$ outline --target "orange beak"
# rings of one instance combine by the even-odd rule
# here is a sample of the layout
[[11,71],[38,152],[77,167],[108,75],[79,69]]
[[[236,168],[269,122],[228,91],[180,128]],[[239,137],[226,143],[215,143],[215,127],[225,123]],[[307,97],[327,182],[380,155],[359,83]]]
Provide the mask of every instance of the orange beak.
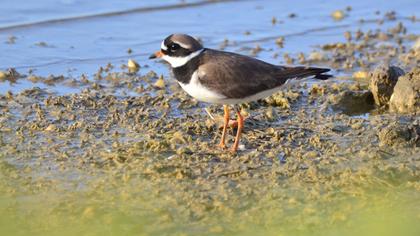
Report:
[[149,59],[161,58],[163,55],[164,54],[160,51],[155,52],[154,54],[150,55]]

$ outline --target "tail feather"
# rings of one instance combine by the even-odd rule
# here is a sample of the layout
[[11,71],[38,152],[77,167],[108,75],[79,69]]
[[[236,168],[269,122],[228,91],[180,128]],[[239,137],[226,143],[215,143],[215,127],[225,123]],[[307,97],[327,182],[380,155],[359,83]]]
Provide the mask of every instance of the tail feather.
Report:
[[286,77],[291,78],[295,78],[300,79],[308,77],[313,76],[314,79],[322,80],[326,80],[334,76],[327,74],[323,74],[330,71],[330,69],[326,68],[308,67],[300,66],[296,67],[284,67],[283,71],[282,72],[285,76]]
[[302,72],[301,76],[298,76],[298,78],[304,78],[312,76],[315,76],[312,78],[322,80],[326,80],[332,77],[332,75],[328,74],[323,74],[330,71],[330,69],[326,68],[308,67],[295,67],[297,68],[302,71]]
[[332,77],[333,77],[333,75],[327,74],[318,74],[314,76],[315,79],[322,80],[326,80]]

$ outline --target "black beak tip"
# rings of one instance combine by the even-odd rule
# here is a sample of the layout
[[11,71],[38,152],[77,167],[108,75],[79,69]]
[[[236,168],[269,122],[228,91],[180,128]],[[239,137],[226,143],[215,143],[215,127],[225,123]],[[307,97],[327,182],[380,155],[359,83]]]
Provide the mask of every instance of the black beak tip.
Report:
[[158,57],[154,54],[153,54],[149,56],[149,59],[154,59]]

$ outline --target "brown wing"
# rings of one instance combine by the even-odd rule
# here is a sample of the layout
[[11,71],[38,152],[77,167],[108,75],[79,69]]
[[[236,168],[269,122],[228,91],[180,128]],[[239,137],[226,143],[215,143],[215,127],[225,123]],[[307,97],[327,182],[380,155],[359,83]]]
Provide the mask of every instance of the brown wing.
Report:
[[257,93],[263,91],[278,87],[285,83],[288,79],[297,78],[301,78],[320,75],[319,79],[323,79],[321,74],[330,70],[328,69],[302,67],[286,67],[273,65],[254,58],[227,52],[212,50],[206,50],[203,54],[203,64],[199,66],[199,78],[201,83],[208,88],[218,91],[228,98],[243,98]]

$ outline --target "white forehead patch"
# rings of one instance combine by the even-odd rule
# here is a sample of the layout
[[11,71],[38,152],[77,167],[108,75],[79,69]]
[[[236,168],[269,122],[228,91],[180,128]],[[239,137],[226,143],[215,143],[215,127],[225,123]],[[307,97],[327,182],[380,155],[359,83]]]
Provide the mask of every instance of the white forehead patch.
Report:
[[174,42],[178,44],[183,48],[188,49],[189,49],[191,45],[184,44],[179,42]]
[[165,46],[164,41],[162,41],[161,45],[161,49],[166,51],[168,49],[166,45]]

